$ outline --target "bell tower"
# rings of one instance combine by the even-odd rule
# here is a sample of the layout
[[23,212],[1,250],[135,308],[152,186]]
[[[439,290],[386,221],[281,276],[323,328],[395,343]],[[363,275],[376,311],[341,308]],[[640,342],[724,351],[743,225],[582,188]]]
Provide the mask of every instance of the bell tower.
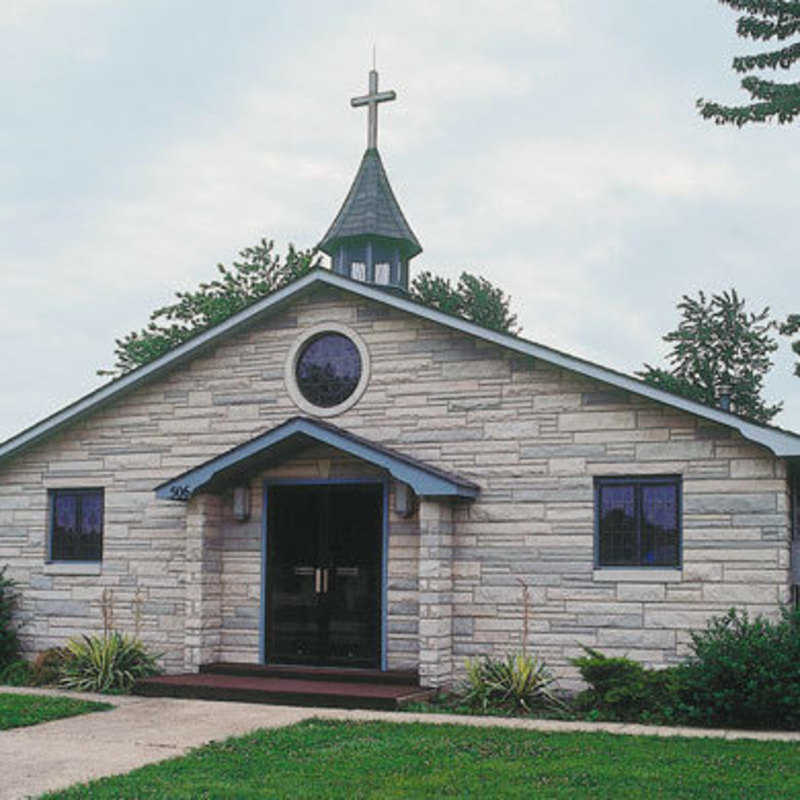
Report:
[[409,283],[408,262],[423,250],[404,216],[391,188],[377,146],[378,104],[397,99],[394,91],[378,92],[378,72],[373,68],[369,74],[368,94],[350,100],[353,107],[368,106],[368,142],[358,172],[339,212],[317,247],[331,257],[332,269],[335,273],[383,288],[406,293]]

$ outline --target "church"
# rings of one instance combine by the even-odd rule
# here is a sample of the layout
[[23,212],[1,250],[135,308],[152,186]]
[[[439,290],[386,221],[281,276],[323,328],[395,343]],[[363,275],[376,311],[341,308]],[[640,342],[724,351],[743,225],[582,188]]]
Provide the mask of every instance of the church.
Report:
[[654,666],[672,665],[687,655],[690,633],[733,606],[771,616],[793,599],[800,574],[800,436],[654,388],[630,376],[526,339],[488,329],[409,299],[411,261],[422,249],[390,186],[377,145],[377,105],[396,96],[380,90],[373,69],[367,94],[351,102],[368,108],[368,145],[349,192],[318,247],[331,261],[148,363],[103,386],[0,445],[0,562],[19,586],[18,628],[27,657],[81,633],[101,633],[110,614],[116,629],[135,633],[160,656],[166,673],[194,673],[216,663],[415,674],[421,687],[444,687],[459,679],[466,658],[527,650],[545,661],[567,690],[580,684],[571,662],[587,646]]

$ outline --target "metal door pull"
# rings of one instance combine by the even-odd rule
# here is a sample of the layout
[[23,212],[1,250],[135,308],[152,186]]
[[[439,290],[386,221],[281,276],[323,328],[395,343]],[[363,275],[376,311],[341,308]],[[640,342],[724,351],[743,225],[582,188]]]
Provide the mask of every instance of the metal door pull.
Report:
[[293,571],[295,576],[311,576],[314,572],[314,568],[310,566],[296,566]]
[[350,577],[357,577],[359,573],[359,567],[335,567],[335,573],[337,576]]

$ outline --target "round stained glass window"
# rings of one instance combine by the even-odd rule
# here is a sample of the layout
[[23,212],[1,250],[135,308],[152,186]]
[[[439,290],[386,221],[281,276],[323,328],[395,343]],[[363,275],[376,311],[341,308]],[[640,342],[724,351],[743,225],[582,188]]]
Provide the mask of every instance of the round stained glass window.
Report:
[[348,337],[339,333],[327,332],[311,339],[302,349],[296,361],[295,374],[296,383],[302,395],[309,403],[322,408],[332,408],[344,402],[352,395],[359,383],[362,373],[362,361],[358,348]]

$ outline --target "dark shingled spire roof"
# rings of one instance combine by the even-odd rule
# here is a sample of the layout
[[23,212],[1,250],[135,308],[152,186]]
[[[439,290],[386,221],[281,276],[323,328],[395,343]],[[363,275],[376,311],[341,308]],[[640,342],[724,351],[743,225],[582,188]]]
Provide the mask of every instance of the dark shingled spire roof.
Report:
[[393,193],[377,149],[372,148],[365,151],[360,167],[348,194],[338,214],[318,246],[325,253],[333,256],[339,240],[355,237],[378,236],[400,241],[408,259],[421,252],[422,248],[406,220]]

